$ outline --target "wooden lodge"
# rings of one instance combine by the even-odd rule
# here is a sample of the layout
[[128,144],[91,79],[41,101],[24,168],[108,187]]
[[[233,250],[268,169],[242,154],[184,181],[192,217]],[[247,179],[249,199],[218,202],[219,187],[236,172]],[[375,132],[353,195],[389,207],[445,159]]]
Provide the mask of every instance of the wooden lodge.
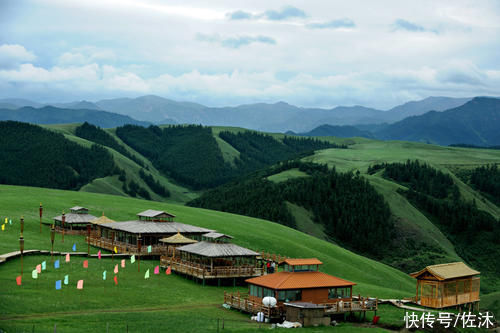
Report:
[[60,215],[53,218],[56,231],[61,232],[64,228],[64,232],[68,234],[87,234],[87,225],[92,221],[96,219],[96,217],[88,213],[88,209],[84,207],[76,206],[71,208],[70,209],[70,213],[66,214],[64,212]]
[[[274,273],[252,278],[246,280],[249,287],[247,294],[224,294],[224,302],[230,306],[251,313],[263,312],[269,318],[286,316],[286,313],[298,313],[302,311],[306,311],[315,313],[319,311],[325,316],[357,311],[376,311],[378,304],[377,299],[357,297],[357,300],[353,300],[352,290],[355,283],[318,271],[322,262],[317,259],[312,259],[285,259],[280,265],[284,270]],[[263,305],[263,297],[272,297],[276,299],[277,303],[276,307],[271,308]],[[286,309],[291,306],[294,309]]]
[[418,272],[409,274],[417,279],[416,294],[414,301],[418,304],[426,307],[435,308],[440,308],[469,305],[469,308],[475,305],[479,306],[479,299],[480,283],[479,272],[470,268],[462,262],[457,262],[453,263],[441,264],[428,266]]
[[215,232],[210,232],[202,235],[202,241],[187,245],[176,247],[173,255],[164,254],[161,258],[161,265],[164,267],[170,266],[173,271],[200,279],[204,283],[206,279],[217,279],[232,278],[245,278],[259,276],[263,274],[263,268],[258,264],[257,257],[261,254],[229,242],[231,236]]
[[[165,253],[166,246],[160,240],[176,235],[177,233],[181,233],[188,238],[197,240],[201,240],[202,235],[212,231],[212,230],[172,221],[176,216],[165,211],[147,210],[137,214],[138,220],[96,224],[94,229],[90,235],[90,244],[94,246],[113,251],[116,246],[117,253],[137,254],[144,255],[160,255]],[[147,251],[149,246],[151,246],[151,252]]]

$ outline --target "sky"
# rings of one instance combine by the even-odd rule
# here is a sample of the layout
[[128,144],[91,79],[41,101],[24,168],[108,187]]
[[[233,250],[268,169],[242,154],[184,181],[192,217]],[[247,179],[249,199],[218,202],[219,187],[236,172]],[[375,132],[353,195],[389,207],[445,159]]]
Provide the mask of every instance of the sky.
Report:
[[331,107],[339,105],[361,105],[384,109],[409,101],[434,96],[468,97],[477,96],[500,96],[500,1],[445,1],[358,0],[338,1],[185,0],[181,1],[135,0],[25,0],[0,0],[0,98],[24,98],[42,102],[63,102],[139,96],[152,94],[176,100],[191,101],[210,106],[236,105],[259,102],[272,103],[282,101],[304,107]]

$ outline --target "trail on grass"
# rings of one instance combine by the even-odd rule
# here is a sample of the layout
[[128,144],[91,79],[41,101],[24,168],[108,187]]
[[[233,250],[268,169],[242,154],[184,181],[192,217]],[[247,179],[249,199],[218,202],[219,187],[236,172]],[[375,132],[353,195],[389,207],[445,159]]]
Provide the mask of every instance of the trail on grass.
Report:
[[106,309],[97,309],[81,311],[52,312],[41,313],[21,315],[14,315],[10,316],[0,317],[0,321],[13,320],[21,320],[33,318],[41,318],[54,317],[76,315],[88,315],[106,313],[131,313],[150,312],[165,311],[175,309],[186,309],[207,308],[220,306],[220,303],[212,303],[208,304],[204,304],[184,305],[183,306],[175,305],[163,307],[153,308],[128,308]]

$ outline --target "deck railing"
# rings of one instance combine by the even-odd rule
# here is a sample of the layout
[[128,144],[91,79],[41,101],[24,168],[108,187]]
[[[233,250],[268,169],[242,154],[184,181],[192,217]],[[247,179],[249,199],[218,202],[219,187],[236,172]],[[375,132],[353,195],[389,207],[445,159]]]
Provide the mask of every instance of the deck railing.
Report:
[[162,256],[160,260],[161,266],[164,267],[170,266],[173,271],[197,277],[202,279],[240,277],[249,277],[260,276],[264,273],[262,267],[248,266],[224,266],[210,267],[210,266],[170,257]]
[[[114,251],[114,247],[116,247],[118,253],[139,254],[138,248],[136,244],[131,244],[119,241],[112,241],[108,239],[100,237],[95,237],[91,234],[90,240],[90,244],[94,246],[112,251]],[[161,255],[166,251],[165,246],[161,245],[151,245],[151,253],[148,252],[148,245],[141,246],[140,256],[157,255]],[[86,237],[86,242],[88,241],[88,237]]]
[[233,308],[246,312],[253,314],[260,312],[264,313],[264,316],[268,318],[281,316],[281,309],[278,307],[272,307],[264,306],[262,303],[253,301],[249,299],[248,294],[238,293],[234,294],[224,292],[224,303],[228,305]]
[[[251,313],[263,312],[268,318],[270,315],[277,316],[283,312],[283,306],[280,306],[273,308],[266,307],[260,303],[251,300],[247,293],[228,293],[224,292],[224,303],[239,310]],[[378,309],[378,298],[360,298],[360,300],[341,301],[318,304],[325,306],[325,315],[329,315],[334,314],[350,312],[375,311]]]

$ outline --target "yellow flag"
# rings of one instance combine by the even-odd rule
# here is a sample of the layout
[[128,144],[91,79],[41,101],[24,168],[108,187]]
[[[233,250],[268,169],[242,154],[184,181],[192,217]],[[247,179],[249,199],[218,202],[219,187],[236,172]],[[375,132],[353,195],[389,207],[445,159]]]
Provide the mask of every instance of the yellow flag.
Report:
[[8,218],[6,216],[4,224],[5,222],[5,225],[8,221]]
[[115,245],[114,250],[114,252],[117,253],[117,249]]
[[1,228],[3,232],[5,229],[5,224],[4,225],[3,223]]

